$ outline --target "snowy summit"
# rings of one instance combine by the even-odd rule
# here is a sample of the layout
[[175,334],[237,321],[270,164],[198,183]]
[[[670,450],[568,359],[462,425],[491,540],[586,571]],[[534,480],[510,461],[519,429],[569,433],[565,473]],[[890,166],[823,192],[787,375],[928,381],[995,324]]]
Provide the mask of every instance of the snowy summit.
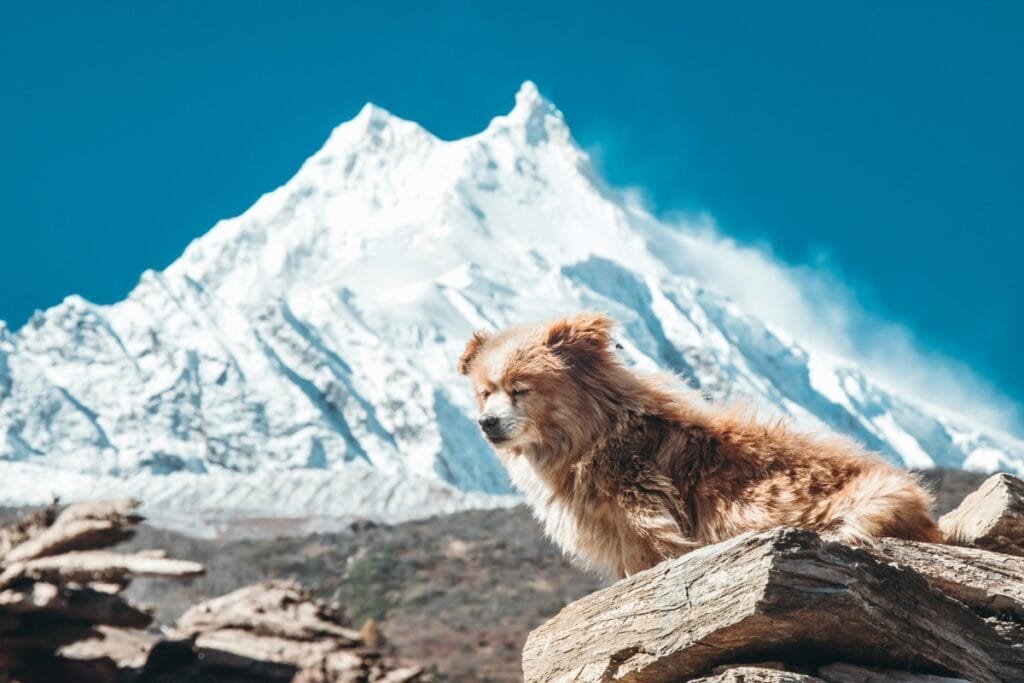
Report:
[[503,471],[478,433],[468,391],[454,366],[471,331],[588,309],[605,311],[624,323],[618,338],[627,360],[643,368],[672,369],[716,399],[740,398],[811,427],[826,425],[909,467],[1000,468],[1024,474],[1024,444],[881,387],[852,362],[821,354],[746,312],[716,291],[716,282],[695,282],[687,242],[677,230],[625,202],[604,184],[573,140],[562,114],[529,82],[522,85],[511,113],[494,118],[482,133],[449,143],[371,104],[338,128],[287,184],[265,195],[241,216],[220,222],[163,272],[147,271],[124,301],[100,307],[73,295],[12,333],[0,322],[0,472],[3,504],[25,504],[122,492],[143,498],[149,513],[172,524],[195,512],[209,521],[244,516],[376,517],[395,520],[514,500]]

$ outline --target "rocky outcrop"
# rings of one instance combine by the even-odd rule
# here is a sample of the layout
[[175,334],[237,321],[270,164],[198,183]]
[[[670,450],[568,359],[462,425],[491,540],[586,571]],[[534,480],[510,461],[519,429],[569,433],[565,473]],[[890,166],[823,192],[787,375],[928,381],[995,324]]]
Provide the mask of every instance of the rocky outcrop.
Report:
[[137,502],[129,498],[74,504],[59,513],[55,504],[0,529],[0,680],[118,680],[118,665],[112,658],[80,645],[89,641],[120,641],[127,629],[145,629],[152,621],[151,613],[122,599],[120,593],[133,577],[185,578],[201,574],[204,568],[196,563],[166,558],[160,550],[129,554],[104,549],[132,536],[142,518],[136,514]]
[[942,517],[938,523],[948,542],[957,545],[965,545],[1024,557],[1024,481],[1005,473],[992,475],[978,490],[966,497],[959,507]]
[[134,577],[187,578],[203,573],[201,564],[167,558],[162,551],[116,552],[106,548],[129,538],[142,518],[136,512],[138,503],[130,498],[74,504],[58,514],[56,504],[0,529],[0,682],[19,681],[26,683],[56,681],[157,683],[163,681],[224,681],[320,683],[405,682],[423,680],[423,667],[402,665],[387,646],[376,624],[366,624],[360,632],[346,626],[339,611],[318,600],[297,584],[279,581],[249,586],[199,604],[187,610],[168,633],[139,632],[152,624],[151,611],[127,602],[120,593]]
[[182,615],[169,637],[154,647],[140,676],[140,681],[236,680],[257,681],[293,681],[297,683],[359,683],[368,682],[403,683],[422,680],[423,667],[399,665],[392,654],[382,650],[379,633],[374,636],[376,643],[369,643],[367,635],[346,626],[340,613],[321,601],[297,584],[285,581],[274,581],[263,584],[248,586],[194,606]]
[[[671,681],[696,679],[713,681],[934,681],[964,679],[980,682],[1024,681],[1024,559],[979,548],[885,540],[870,550],[825,541],[810,531],[778,529],[758,534],[746,534],[659,565],[569,605],[561,613],[531,633],[522,654],[526,681]],[[1019,548],[1024,537],[1016,523],[1023,483],[1004,474],[993,478],[944,519],[944,529],[963,529],[954,540],[1008,550]],[[776,666],[757,665],[770,659]]]

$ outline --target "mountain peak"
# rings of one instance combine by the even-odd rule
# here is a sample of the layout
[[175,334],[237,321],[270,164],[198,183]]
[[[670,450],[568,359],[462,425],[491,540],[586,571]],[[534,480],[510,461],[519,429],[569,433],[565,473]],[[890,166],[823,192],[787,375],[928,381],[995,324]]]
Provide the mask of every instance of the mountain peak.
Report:
[[385,124],[396,118],[391,112],[371,102],[367,102],[360,110],[356,117],[352,120],[371,124]]
[[489,129],[521,131],[527,144],[534,146],[554,140],[567,141],[571,139],[562,114],[554,104],[543,96],[534,82],[528,80],[523,82],[515,96],[515,106],[508,115],[494,119]]
[[325,157],[343,156],[355,150],[364,150],[370,148],[398,148],[403,149],[410,145],[415,146],[429,141],[434,138],[417,123],[402,118],[371,102],[367,102],[354,118],[340,124],[334,129],[317,157],[321,160]]
[[552,106],[551,102],[543,97],[535,83],[530,80],[526,80],[521,85],[515,96],[516,106],[517,109],[523,107],[532,108],[540,106]]

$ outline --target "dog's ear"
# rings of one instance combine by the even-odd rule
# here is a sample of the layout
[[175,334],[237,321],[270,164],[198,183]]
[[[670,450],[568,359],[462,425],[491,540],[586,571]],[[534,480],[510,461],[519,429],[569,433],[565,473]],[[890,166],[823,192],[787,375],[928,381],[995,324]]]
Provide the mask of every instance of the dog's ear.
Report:
[[457,368],[459,373],[463,375],[468,375],[472,362],[479,353],[483,345],[489,339],[490,334],[480,330],[474,332],[472,337],[468,342],[463,353],[458,362]]
[[554,352],[571,357],[576,360],[585,357],[595,358],[604,355],[612,341],[611,332],[615,324],[613,320],[603,314],[595,313],[582,313],[555,321],[548,329],[546,343]]

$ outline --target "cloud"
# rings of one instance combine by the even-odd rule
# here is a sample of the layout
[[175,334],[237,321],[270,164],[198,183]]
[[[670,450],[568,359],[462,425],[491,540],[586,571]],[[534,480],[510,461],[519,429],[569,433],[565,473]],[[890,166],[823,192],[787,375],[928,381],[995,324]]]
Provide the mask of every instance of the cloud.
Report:
[[[807,346],[853,360],[882,385],[948,413],[965,416],[978,423],[1020,438],[1024,433],[1024,416],[1021,406],[965,364],[934,349],[924,348],[907,326],[873,315],[860,300],[856,288],[842,280],[823,255],[813,264],[788,264],[774,254],[768,244],[743,244],[724,234],[709,214],[701,213],[663,216],[660,221],[672,227],[683,244],[677,264],[707,286],[735,300],[742,308],[791,334]],[[649,214],[649,203],[640,190],[622,191],[627,205]]]

